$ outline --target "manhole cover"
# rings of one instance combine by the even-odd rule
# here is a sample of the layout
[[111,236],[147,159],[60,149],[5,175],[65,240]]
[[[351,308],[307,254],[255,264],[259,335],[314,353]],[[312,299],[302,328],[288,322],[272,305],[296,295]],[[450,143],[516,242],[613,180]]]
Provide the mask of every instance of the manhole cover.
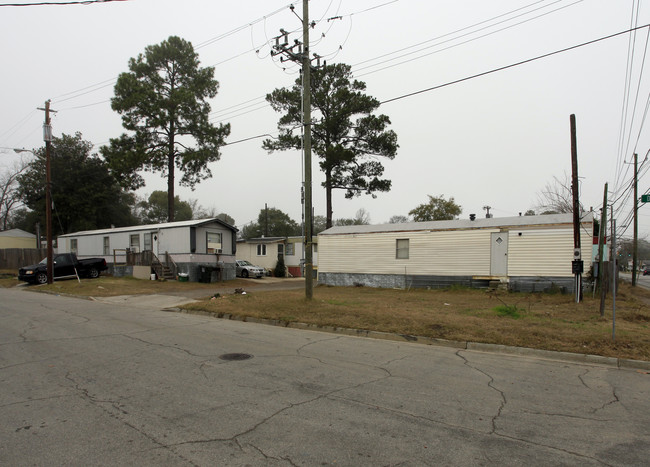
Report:
[[246,360],[252,358],[253,356],[249,354],[241,353],[227,353],[229,354],[224,354],[218,357],[220,359],[228,361],[235,361]]

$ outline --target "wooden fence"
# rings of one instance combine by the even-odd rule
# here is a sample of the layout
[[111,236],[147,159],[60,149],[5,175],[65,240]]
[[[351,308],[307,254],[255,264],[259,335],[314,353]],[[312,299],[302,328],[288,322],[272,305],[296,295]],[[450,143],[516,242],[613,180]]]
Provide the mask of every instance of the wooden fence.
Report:
[[0,249],[0,269],[18,269],[21,267],[38,263],[46,256],[46,251],[39,249],[28,249],[11,248],[7,249]]

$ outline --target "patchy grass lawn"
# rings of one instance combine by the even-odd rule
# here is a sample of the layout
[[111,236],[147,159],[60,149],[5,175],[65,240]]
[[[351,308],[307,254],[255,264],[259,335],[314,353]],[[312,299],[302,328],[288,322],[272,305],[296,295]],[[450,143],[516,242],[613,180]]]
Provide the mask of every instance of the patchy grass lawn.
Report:
[[[210,298],[217,284],[208,284],[192,282],[164,281],[155,281],[136,279],[129,277],[115,277],[102,275],[97,279],[82,278],[80,282],[74,279],[56,281],[49,285],[29,285],[35,291],[63,293],[72,295],[101,297],[123,295],[170,294],[176,293],[180,295],[188,291],[205,290],[205,296]],[[13,287],[24,283],[17,280],[17,273],[13,271],[0,271],[0,287]],[[250,282],[238,279],[224,283],[230,288],[248,287]]]
[[[229,281],[222,284],[207,284],[151,281],[104,276],[95,280],[83,279],[80,284],[75,280],[59,281],[51,285],[34,287],[38,290],[86,296],[103,296],[165,293],[182,295],[184,291],[205,291],[206,300],[184,306],[185,308],[213,312],[217,317],[225,314],[338,327],[378,331],[454,340],[479,342],[643,360],[650,361],[650,291],[621,282],[616,300],[616,340],[612,341],[612,309],[611,296],[607,299],[605,317],[600,318],[599,299],[586,294],[581,304],[575,304],[573,295],[513,293],[466,289],[436,290],[404,290],[332,287],[315,287],[313,301],[305,300],[304,290],[274,291],[255,291],[256,283],[242,280]],[[229,293],[210,300],[216,288],[232,291],[240,287],[248,291],[246,295]],[[4,278],[0,270],[0,286],[11,287],[18,283],[15,277]]]
[[599,300],[586,297],[580,304],[576,304],[572,295],[527,294],[464,289],[448,290],[389,290],[385,289],[316,287],[312,301],[307,301],[302,290],[252,293],[227,295],[204,302],[188,304],[185,308],[212,312],[218,315],[227,314],[327,326],[388,332],[453,340],[479,342],[643,360],[650,360],[650,292],[621,283],[616,303],[616,340],[612,341],[612,300],[607,301],[605,317],[601,318],[599,312]]

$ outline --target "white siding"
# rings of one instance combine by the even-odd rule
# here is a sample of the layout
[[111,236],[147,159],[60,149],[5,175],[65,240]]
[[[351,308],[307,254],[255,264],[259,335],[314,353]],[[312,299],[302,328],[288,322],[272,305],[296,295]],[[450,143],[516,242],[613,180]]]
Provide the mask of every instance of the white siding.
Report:
[[[70,239],[78,239],[78,256],[103,256],[103,240],[107,235],[110,239],[111,261],[113,250],[123,250],[130,247],[130,235],[139,235],[140,252],[144,247],[144,233],[152,233],[152,245],[153,253],[162,258],[166,251],[171,254],[190,254],[190,237],[191,225],[172,226],[142,226],[111,230],[107,229],[95,233],[85,232],[79,235],[72,235],[59,238],[59,253],[70,252]],[[196,253],[206,253],[206,232],[222,232],[223,254],[232,254],[232,241],[233,231],[216,222],[212,224],[201,225],[196,228]],[[157,237],[157,240],[153,240],[153,236]]]
[[[216,225],[210,225],[208,226],[203,226],[196,229],[196,253],[207,253],[207,233],[212,232],[221,233],[222,249],[223,254],[232,254],[232,230]],[[189,238],[187,248],[189,249]]]
[[266,246],[266,255],[262,256],[257,256],[257,245],[261,243],[255,243],[253,241],[250,243],[242,242],[238,243],[237,250],[236,259],[241,260],[248,260],[253,264],[268,269],[273,269],[276,267],[278,259],[278,243],[264,243]]
[[[328,235],[319,236],[319,273],[332,272],[371,274],[462,275],[488,275],[490,271],[490,234],[494,229],[482,230],[457,230],[430,232],[393,232],[362,234]],[[409,259],[396,259],[396,239],[409,239]]]
[[[171,254],[178,253],[185,253],[189,251],[190,247],[190,229],[186,227],[179,227],[175,228],[170,228],[162,229],[157,233],[158,241],[157,252],[154,245],[154,254],[161,256],[166,252]],[[198,248],[198,241],[197,243],[197,250]]]
[[[294,246],[294,255],[285,255],[285,265],[288,266],[296,267],[300,266],[302,261],[304,257],[304,245],[301,238],[297,239],[290,237],[287,243],[292,243]],[[315,236],[313,239],[314,246],[314,250],[312,252],[312,262],[316,268],[318,264],[318,240]]]
[[[555,229],[513,230],[509,234],[508,276],[540,276],[569,277],[573,275],[571,265],[574,249],[573,228],[559,228]],[[585,273],[589,270],[591,263],[591,249],[592,242],[591,223],[588,228],[584,226],[581,230],[581,243],[583,252],[584,268]]]
[[[478,229],[473,230],[422,231],[344,234],[319,236],[319,273],[398,274],[460,276],[490,276],[490,256],[491,234],[499,229]],[[571,262],[573,258],[573,228],[565,225],[544,228],[511,230],[503,233],[508,235],[508,276],[539,276],[568,277],[572,276]],[[581,243],[583,247],[584,273],[591,267],[592,223],[587,223],[581,227]],[[409,239],[409,259],[396,259],[396,239]]]

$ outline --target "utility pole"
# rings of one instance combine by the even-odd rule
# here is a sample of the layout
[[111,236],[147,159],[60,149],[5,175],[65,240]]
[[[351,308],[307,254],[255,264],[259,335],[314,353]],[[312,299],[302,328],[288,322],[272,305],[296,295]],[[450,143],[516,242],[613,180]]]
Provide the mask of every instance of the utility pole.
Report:
[[[302,43],[297,40],[290,47],[288,41],[288,32],[281,28],[281,35],[276,38],[276,43],[271,54],[275,55],[284,54],[291,60],[301,64],[302,70],[303,94],[302,98],[303,116],[304,186],[304,240],[305,260],[304,264],[305,270],[305,295],[308,300],[313,299],[313,252],[312,235],[313,231],[312,194],[311,141],[311,61],[309,55],[310,50],[309,43],[309,28],[313,26],[309,23],[308,0],[303,0],[302,30],[303,34]],[[294,52],[294,48],[298,48],[298,53]],[[292,4],[289,9],[295,10]]]
[[604,244],[607,238],[605,234],[607,227],[607,205],[608,183],[606,183],[604,188],[603,203],[599,232],[599,239],[598,254],[599,258],[598,269],[598,279],[600,287],[600,316],[604,317],[605,302],[606,294],[606,285],[604,280],[605,276],[604,263]]
[[303,52],[302,59],[303,81],[303,114],[304,136],[304,160],[305,182],[305,244],[306,252],[305,269],[306,273],[305,286],[305,295],[308,300],[313,299],[313,272],[312,217],[312,183],[311,160],[311,62],[309,56],[310,46],[309,31],[308,0],[303,0]]
[[575,114],[570,114],[571,138],[572,181],[573,207],[574,252],[574,259],[572,263],[572,271],[575,276],[575,297],[576,303],[579,303],[582,297],[582,286],[581,275],[583,271],[583,262],[581,258],[580,227],[580,208],[579,197],[578,174],[577,144],[576,129],[576,123]]
[[613,210],[612,212],[611,249],[615,252],[613,253],[612,270],[612,320],[612,340],[615,341],[615,334],[616,312],[616,278],[617,274],[616,259],[615,251],[616,247],[616,221],[613,217]]
[[38,108],[45,111],[45,121],[43,129],[44,140],[46,144],[46,194],[45,198],[46,208],[46,229],[47,251],[47,284],[53,284],[53,258],[52,235],[52,211],[51,188],[51,153],[52,131],[50,116],[50,112],[56,112],[50,109],[50,100],[45,101],[45,108]]
[[634,211],[633,254],[632,279],[632,287],[636,287],[637,277],[637,268],[638,246],[638,157],[636,153],[634,155]]
[[264,236],[267,237],[269,236],[268,213],[268,206],[266,202],[265,204],[265,221]]

